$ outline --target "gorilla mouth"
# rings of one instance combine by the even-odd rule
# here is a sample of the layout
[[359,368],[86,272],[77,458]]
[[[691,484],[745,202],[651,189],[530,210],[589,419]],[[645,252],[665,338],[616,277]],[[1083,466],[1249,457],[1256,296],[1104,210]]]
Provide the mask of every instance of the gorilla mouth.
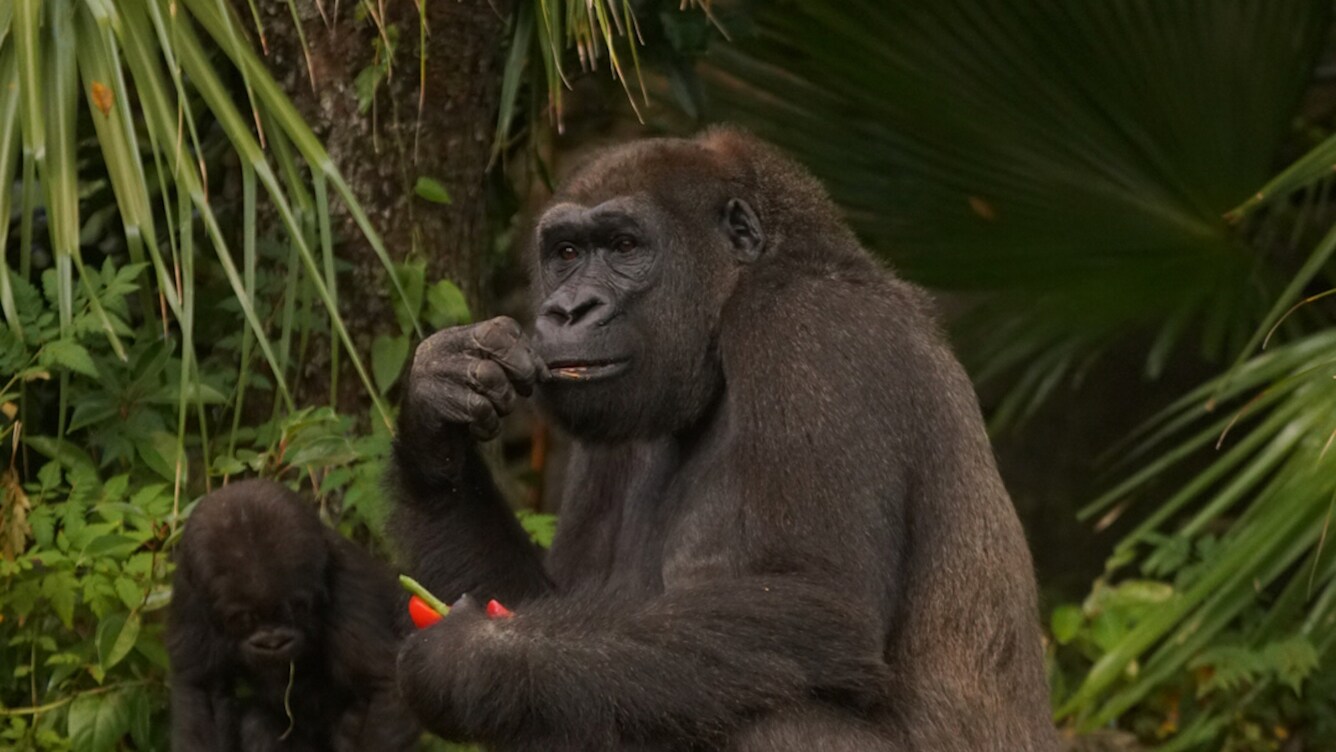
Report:
[[573,360],[568,359],[549,362],[548,366],[551,380],[555,381],[578,382],[586,382],[609,378],[618,375],[626,369],[629,363],[629,359]]

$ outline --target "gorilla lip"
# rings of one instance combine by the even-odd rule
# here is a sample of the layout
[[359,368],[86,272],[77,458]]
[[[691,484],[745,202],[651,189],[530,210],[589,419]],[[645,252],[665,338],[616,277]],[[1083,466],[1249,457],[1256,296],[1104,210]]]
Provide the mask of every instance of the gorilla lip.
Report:
[[603,359],[586,361],[566,360],[551,361],[547,365],[552,380],[577,382],[592,381],[612,377],[624,371],[629,363],[627,359]]

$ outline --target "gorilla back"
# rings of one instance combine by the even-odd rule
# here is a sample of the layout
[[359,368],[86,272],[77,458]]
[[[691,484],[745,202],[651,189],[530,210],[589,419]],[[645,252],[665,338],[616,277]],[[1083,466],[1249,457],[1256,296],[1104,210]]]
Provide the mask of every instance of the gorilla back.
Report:
[[[538,309],[532,343],[511,323],[498,320],[439,333],[422,344],[412,372],[396,455],[400,532],[415,568],[440,593],[503,597],[518,615],[502,623],[456,613],[408,643],[399,663],[401,687],[425,724],[441,733],[516,749],[943,750],[1056,750],[1044,673],[1032,565],[1020,525],[996,470],[972,387],[936,328],[924,294],[885,271],[862,249],[814,178],[769,147],[735,130],[714,130],[694,140],[650,140],[609,150],[571,179],[538,222],[534,239]],[[554,546],[542,563],[508,522],[469,436],[486,438],[519,394],[534,386],[543,405],[577,439]],[[508,677],[502,690],[480,678]]]

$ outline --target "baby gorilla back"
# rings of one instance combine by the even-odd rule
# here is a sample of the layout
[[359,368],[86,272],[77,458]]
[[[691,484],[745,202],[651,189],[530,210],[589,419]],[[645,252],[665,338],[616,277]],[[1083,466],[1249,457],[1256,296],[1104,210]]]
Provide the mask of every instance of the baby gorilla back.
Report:
[[403,750],[411,747],[421,732],[400,701],[394,681],[394,662],[403,597],[387,568],[324,526],[311,507],[286,488],[270,481],[236,481],[202,499],[191,514],[175,555],[176,567],[167,642],[172,665],[173,750]]

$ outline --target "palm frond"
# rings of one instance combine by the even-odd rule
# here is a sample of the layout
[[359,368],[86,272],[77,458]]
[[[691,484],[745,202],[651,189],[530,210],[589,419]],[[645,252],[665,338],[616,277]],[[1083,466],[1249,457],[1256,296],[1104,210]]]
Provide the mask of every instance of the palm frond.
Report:
[[[208,155],[200,134],[200,123],[216,123],[244,168],[252,194],[256,182],[265,191],[303,268],[302,283],[313,288],[384,420],[389,415],[351,343],[338,312],[329,258],[327,185],[337,194],[388,269],[389,255],[336,167],[241,34],[246,26],[218,3],[191,0],[183,4],[157,0],[19,1],[0,14],[0,76],[9,83],[0,90],[0,184],[12,185],[20,163],[23,167],[19,275],[30,273],[31,215],[39,204],[45,207],[59,282],[62,320],[67,319],[76,284],[85,279],[80,248],[80,166],[75,156],[90,134],[79,126],[91,121],[91,136],[112,191],[132,262],[145,262],[152,292],[190,350],[194,318],[190,251],[198,225],[250,328],[249,334],[273,375],[279,396],[290,404],[287,360],[276,350],[254,300],[254,195],[250,195],[242,249],[237,249],[209,196]],[[12,331],[22,334],[9,283],[13,271],[6,262],[0,277],[0,307]],[[239,109],[222,77],[237,74],[248,94],[251,113]],[[103,311],[104,332],[117,352],[118,321]],[[264,147],[261,134],[291,150],[300,165]],[[186,351],[182,360],[182,383],[192,382],[193,355]],[[312,201],[302,167],[313,175],[319,201]],[[6,194],[3,219],[7,233],[10,214]]]
[[[1077,715],[1083,728],[1108,723],[1179,671],[1227,627],[1239,628],[1238,618],[1246,609],[1266,607],[1269,618],[1243,626],[1244,644],[1260,646],[1294,634],[1311,640],[1322,655],[1336,643],[1327,625],[1336,617],[1336,549],[1328,539],[1336,481],[1331,437],[1336,436],[1336,334],[1329,330],[1312,334],[1250,360],[1230,377],[1213,379],[1160,418],[1176,429],[1151,438],[1144,450],[1165,452],[1165,459],[1151,464],[1092,504],[1087,514],[1143,496],[1151,483],[1207,446],[1219,444],[1219,456],[1168,498],[1121,541],[1111,559],[1114,567],[1136,560],[1146,576],[1162,575],[1173,568],[1165,563],[1172,551],[1189,549],[1202,538],[1226,529],[1197,574],[1177,578],[1172,597],[1140,622],[1096,663],[1081,686],[1060,708],[1059,716]],[[1203,408],[1214,392],[1219,394],[1210,411]]]
[[[858,0],[842,3],[776,3],[757,8],[754,34],[712,49],[700,76],[707,82],[712,117],[740,121],[799,156],[821,176],[866,241],[892,258],[911,277],[938,289],[989,294],[984,328],[961,329],[980,350],[978,372],[1016,374],[1000,363],[1034,364],[1015,381],[1034,387],[1017,395],[1017,414],[1053,380],[1038,355],[1057,347],[1079,358],[1134,330],[1157,340],[1148,369],[1155,371],[1168,353],[1195,338],[1213,358],[1236,352],[1288,273],[1282,263],[1250,246],[1248,231],[1221,216],[1267,180],[1327,28],[1330,4],[1319,0],[1163,3],[1147,0],[1078,6],[1053,0],[915,1],[885,5]],[[996,334],[999,320],[1017,320],[1005,340]]]

